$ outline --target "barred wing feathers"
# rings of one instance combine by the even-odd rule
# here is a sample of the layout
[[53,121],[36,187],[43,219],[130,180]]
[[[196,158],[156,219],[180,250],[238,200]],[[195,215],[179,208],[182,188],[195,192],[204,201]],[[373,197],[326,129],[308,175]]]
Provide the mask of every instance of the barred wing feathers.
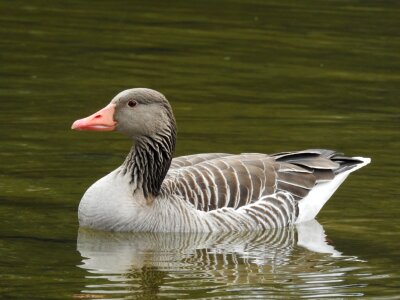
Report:
[[[329,182],[341,171],[350,169],[361,162],[356,159],[343,157],[330,150],[320,150],[316,149],[297,152],[288,152],[269,155],[254,153],[236,155],[219,153],[193,155],[180,157],[173,159],[171,168],[165,181],[169,191],[181,197],[200,211],[208,212],[221,211],[222,213],[228,209],[243,210],[250,216],[255,218],[258,223],[270,219],[271,224],[264,224],[267,228],[284,226],[295,221],[289,217],[294,214],[294,220],[298,214],[298,202],[306,197],[313,188],[320,183]],[[281,213],[280,223],[275,217]]]

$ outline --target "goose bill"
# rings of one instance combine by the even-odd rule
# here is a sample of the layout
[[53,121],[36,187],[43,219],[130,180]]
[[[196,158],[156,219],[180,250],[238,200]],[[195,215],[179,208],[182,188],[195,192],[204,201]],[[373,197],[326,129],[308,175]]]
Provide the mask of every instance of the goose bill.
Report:
[[111,131],[115,130],[117,123],[113,118],[115,110],[115,104],[110,104],[105,107],[97,112],[85,118],[77,120],[72,124],[71,129],[75,130],[98,131]]

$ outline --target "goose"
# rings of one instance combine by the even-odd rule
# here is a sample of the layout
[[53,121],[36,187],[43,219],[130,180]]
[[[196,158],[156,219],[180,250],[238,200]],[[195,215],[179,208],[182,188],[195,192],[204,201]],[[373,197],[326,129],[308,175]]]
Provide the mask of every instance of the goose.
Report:
[[86,118],[76,120],[72,125],[72,130],[107,131],[120,131],[133,140],[133,145],[122,165],[90,186],[81,199],[78,210],[79,226],[93,229],[107,231],[150,232],[202,232],[255,231],[288,226],[314,219],[322,207],[350,173],[370,163],[370,158],[356,157],[347,157],[332,150],[318,149],[271,154],[251,153],[234,154],[224,153],[210,153],[190,155],[172,158],[175,147],[177,132],[176,123],[171,106],[164,95],[154,90],[145,88],[133,88],[121,92],[115,96],[107,106]]

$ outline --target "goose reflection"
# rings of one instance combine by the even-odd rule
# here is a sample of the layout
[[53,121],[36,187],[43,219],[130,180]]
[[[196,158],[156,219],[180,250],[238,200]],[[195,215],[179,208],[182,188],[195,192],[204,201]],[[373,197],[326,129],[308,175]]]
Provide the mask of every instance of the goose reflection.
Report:
[[[338,267],[332,265],[336,257],[341,257],[341,253],[327,243],[323,227],[314,219],[309,222],[300,224],[295,227],[276,229],[261,232],[233,233],[120,233],[98,232],[79,228],[77,246],[82,258],[82,263],[79,267],[86,270],[89,283],[76,298],[133,298],[167,296],[174,298],[183,298],[209,292],[209,297],[216,297],[229,294],[229,288],[239,291],[248,288],[256,290],[261,284],[265,287],[259,290],[260,295],[268,291],[267,286],[275,285],[275,289],[287,290],[313,281],[318,282],[315,287],[327,288],[323,283],[326,272],[329,293],[340,294],[337,288],[333,292],[332,282],[341,281],[340,276],[333,271]],[[320,275],[313,279],[316,269]]]

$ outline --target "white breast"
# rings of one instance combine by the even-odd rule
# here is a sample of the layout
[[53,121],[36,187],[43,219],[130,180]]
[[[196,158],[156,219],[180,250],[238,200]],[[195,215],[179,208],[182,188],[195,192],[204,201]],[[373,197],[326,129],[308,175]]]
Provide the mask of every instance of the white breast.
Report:
[[126,224],[135,224],[134,220],[137,218],[138,211],[137,207],[143,205],[143,201],[141,201],[140,197],[136,197],[134,202],[133,193],[129,184],[130,176],[124,176],[120,171],[120,167],[94,183],[85,193],[80,202],[78,214],[80,226],[93,228],[103,230],[113,230],[117,231],[122,230],[121,226],[126,226]]

